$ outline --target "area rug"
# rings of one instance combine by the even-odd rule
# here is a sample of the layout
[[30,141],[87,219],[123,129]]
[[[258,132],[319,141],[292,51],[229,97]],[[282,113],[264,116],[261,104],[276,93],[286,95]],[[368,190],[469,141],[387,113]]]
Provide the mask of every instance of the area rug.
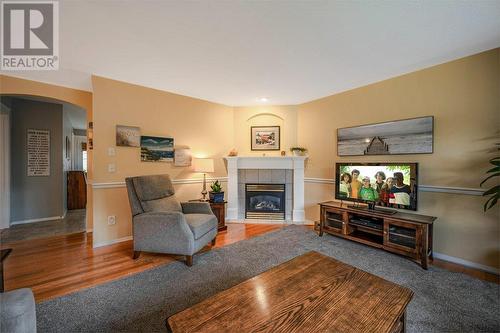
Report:
[[433,267],[426,271],[408,259],[366,246],[328,235],[320,237],[313,231],[305,227],[292,225],[273,232],[210,251],[196,256],[194,266],[188,267],[181,262],[170,263],[135,275],[41,303],[37,304],[37,323],[39,332],[166,332],[165,319],[170,316],[215,294],[288,260],[312,250],[319,252],[411,289],[416,293],[408,307],[407,332],[500,332],[500,289],[498,285],[476,279],[460,273],[456,273]]

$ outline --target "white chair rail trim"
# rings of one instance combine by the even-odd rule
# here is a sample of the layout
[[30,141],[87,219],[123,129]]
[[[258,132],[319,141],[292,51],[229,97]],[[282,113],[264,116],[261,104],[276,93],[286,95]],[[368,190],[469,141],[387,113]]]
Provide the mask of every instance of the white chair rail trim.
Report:
[[[117,188],[125,187],[126,185],[124,181],[120,181],[122,182],[111,182],[95,183],[91,183],[92,188],[94,189],[98,189]],[[195,178],[191,179],[176,179],[172,180],[173,185],[184,184],[202,184],[204,179],[200,178]],[[219,177],[209,178],[207,177],[206,181],[208,182],[212,182],[216,180],[219,180],[219,182],[227,182],[227,177]]]
[[[483,194],[485,190],[478,188],[451,187],[445,186],[419,185],[419,191],[424,192],[429,192],[444,193],[468,195],[479,196]],[[118,188],[125,187],[125,182],[123,181],[121,182],[113,182],[93,183],[91,184],[93,189],[97,189]],[[319,178],[307,177],[303,180],[307,183],[329,184],[332,185],[336,183],[333,179],[323,178]],[[186,184],[201,184],[204,180],[201,178],[195,178],[191,179],[175,179],[171,182],[175,185]],[[221,182],[227,182],[227,177],[216,177],[212,178],[207,178],[207,182],[211,182],[217,180]]]
[[[441,193],[460,194],[467,195],[482,196],[485,190],[478,188],[451,187],[447,186],[420,185],[419,184],[418,190],[422,192],[436,192]],[[306,176],[305,181],[307,183],[335,184],[335,180],[331,179],[319,178],[307,178]]]

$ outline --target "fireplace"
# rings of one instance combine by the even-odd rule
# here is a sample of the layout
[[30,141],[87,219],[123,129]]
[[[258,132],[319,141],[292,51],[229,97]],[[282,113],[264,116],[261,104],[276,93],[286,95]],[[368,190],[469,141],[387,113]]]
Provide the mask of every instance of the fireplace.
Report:
[[247,183],[245,186],[245,218],[248,219],[285,220],[285,184],[255,184]]

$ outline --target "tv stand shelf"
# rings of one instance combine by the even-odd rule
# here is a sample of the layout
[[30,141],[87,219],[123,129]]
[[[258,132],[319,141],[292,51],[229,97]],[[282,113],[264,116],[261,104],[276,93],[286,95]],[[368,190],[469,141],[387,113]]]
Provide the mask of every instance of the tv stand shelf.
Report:
[[324,232],[347,239],[355,241],[391,252],[406,256],[419,263],[424,269],[428,268],[429,259],[432,259],[432,249],[433,223],[437,217],[394,211],[369,210],[364,207],[352,207],[333,201],[319,203],[320,209],[319,236],[322,236]]

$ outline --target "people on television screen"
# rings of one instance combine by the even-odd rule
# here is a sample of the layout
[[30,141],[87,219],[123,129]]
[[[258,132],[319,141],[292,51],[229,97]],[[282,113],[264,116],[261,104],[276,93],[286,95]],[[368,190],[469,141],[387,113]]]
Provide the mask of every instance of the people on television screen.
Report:
[[380,197],[381,190],[385,183],[386,177],[385,173],[382,171],[378,171],[375,175],[375,181],[374,185],[373,185]]
[[361,187],[362,183],[358,180],[359,174],[360,176],[360,171],[356,169],[353,169],[351,172],[352,177],[351,184],[351,188],[350,197],[356,199],[358,198],[359,191]]
[[343,173],[341,177],[341,181],[339,187],[339,196],[342,198],[349,198],[351,191],[351,182],[352,178],[350,174],[348,173]]
[[359,195],[358,198],[366,201],[370,201],[373,202],[378,201],[379,196],[378,193],[375,188],[372,187],[370,182],[370,178],[368,177],[364,177],[363,179],[362,186],[359,191]]
[[411,189],[409,185],[403,183],[404,179],[403,173],[399,172],[395,172],[394,174],[395,184],[391,187],[391,192],[394,196],[394,204],[399,205],[409,206],[410,204],[410,199]]
[[[391,197],[391,191],[394,182],[394,178],[392,177],[388,177],[382,187],[379,194],[379,204],[385,206],[389,206]],[[392,196],[393,199],[395,197],[393,196]]]

